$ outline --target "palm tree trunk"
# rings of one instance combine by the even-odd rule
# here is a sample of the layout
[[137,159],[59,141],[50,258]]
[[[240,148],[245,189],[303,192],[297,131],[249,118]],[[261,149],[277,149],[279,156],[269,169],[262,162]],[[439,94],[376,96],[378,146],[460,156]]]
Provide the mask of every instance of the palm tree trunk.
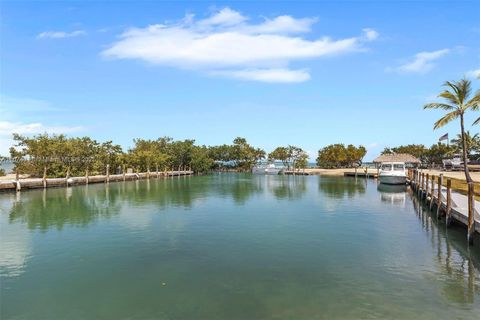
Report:
[[469,171],[467,161],[467,146],[464,128],[464,119],[463,114],[460,115],[461,125],[462,145],[462,151],[463,156],[464,168],[465,175],[467,182],[468,183],[472,182],[472,179],[469,173]]

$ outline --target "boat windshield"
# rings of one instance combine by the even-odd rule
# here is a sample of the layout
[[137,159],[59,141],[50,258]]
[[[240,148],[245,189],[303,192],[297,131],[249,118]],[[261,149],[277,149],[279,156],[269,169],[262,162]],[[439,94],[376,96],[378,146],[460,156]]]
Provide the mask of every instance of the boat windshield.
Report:
[[381,170],[386,171],[391,171],[392,169],[392,165],[390,164],[382,164]]
[[394,164],[394,171],[404,171],[405,169],[404,170],[404,165],[402,164]]

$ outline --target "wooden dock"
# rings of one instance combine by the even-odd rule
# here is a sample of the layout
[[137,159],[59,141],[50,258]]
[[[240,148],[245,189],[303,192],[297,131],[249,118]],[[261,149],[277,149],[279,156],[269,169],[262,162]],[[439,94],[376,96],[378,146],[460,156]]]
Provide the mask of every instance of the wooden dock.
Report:
[[345,172],[344,175],[346,177],[351,177],[366,178],[370,178],[375,179],[379,176],[378,175],[377,173],[362,172],[358,171],[359,172]]
[[368,168],[355,168],[354,171],[345,172],[344,175],[346,177],[353,177],[358,178],[356,177],[365,178],[370,178],[374,179],[378,178],[378,169],[377,171],[373,173],[368,171]]
[[310,175],[310,173],[305,171],[295,170],[296,171],[290,170],[287,170],[283,171],[283,174],[288,175]]
[[174,171],[152,172],[135,173],[115,174],[97,175],[93,176],[54,178],[29,178],[14,180],[0,180],[0,191],[15,191],[19,192],[23,189],[45,188],[52,187],[66,187],[76,185],[83,185],[95,183],[105,183],[121,181],[125,181],[154,178],[164,178],[184,176],[188,176],[193,174],[193,171],[187,170],[182,171]]
[[454,220],[467,227],[467,240],[469,244],[473,244],[474,232],[480,233],[480,216],[479,212],[480,206],[480,201],[474,200],[474,185],[472,182],[468,187],[468,194],[464,195],[451,189],[451,179],[444,179],[443,175],[436,176],[423,173],[419,170],[409,170],[408,175],[409,183],[417,196],[432,209],[436,208],[437,219],[444,218],[447,228]]

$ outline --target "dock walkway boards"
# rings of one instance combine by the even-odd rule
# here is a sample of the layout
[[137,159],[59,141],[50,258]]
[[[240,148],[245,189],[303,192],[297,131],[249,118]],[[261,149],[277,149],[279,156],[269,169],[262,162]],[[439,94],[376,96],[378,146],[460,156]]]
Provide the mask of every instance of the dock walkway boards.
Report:
[[[467,196],[457,192],[453,191],[451,192],[452,208],[452,215],[458,220],[464,224],[468,226],[468,200]],[[475,230],[480,233],[480,201],[474,199],[474,210]],[[442,208],[445,208],[445,206],[447,195],[447,188],[443,186],[441,188],[441,200]],[[434,184],[433,193],[433,203],[438,204],[438,186]]]

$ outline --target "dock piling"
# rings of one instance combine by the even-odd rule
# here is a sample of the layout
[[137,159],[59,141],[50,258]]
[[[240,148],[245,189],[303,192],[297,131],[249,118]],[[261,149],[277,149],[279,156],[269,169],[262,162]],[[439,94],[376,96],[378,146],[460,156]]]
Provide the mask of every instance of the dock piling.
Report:
[[446,212],[445,210],[446,218],[446,226],[448,227],[451,223],[451,205],[452,201],[451,196],[451,179],[447,179],[447,188],[446,207]]
[[426,201],[428,201],[427,197],[428,198],[429,189],[428,191],[429,187],[429,180],[430,176],[427,172],[426,176],[425,185],[425,197]]
[[474,209],[474,183],[469,181],[468,186],[468,225],[467,236],[467,240],[469,244],[473,244],[473,239],[475,230]]
[[435,177],[433,174],[431,177],[430,200],[430,210],[432,210],[434,201],[434,191],[435,181]]
[[44,166],[43,179],[42,177],[43,181],[43,187],[46,188],[47,186],[46,175],[47,177],[47,168],[48,167]]
[[442,192],[441,194],[442,188],[443,178],[443,174],[440,174],[438,178],[437,185],[437,218],[438,220],[441,216],[442,200]]

